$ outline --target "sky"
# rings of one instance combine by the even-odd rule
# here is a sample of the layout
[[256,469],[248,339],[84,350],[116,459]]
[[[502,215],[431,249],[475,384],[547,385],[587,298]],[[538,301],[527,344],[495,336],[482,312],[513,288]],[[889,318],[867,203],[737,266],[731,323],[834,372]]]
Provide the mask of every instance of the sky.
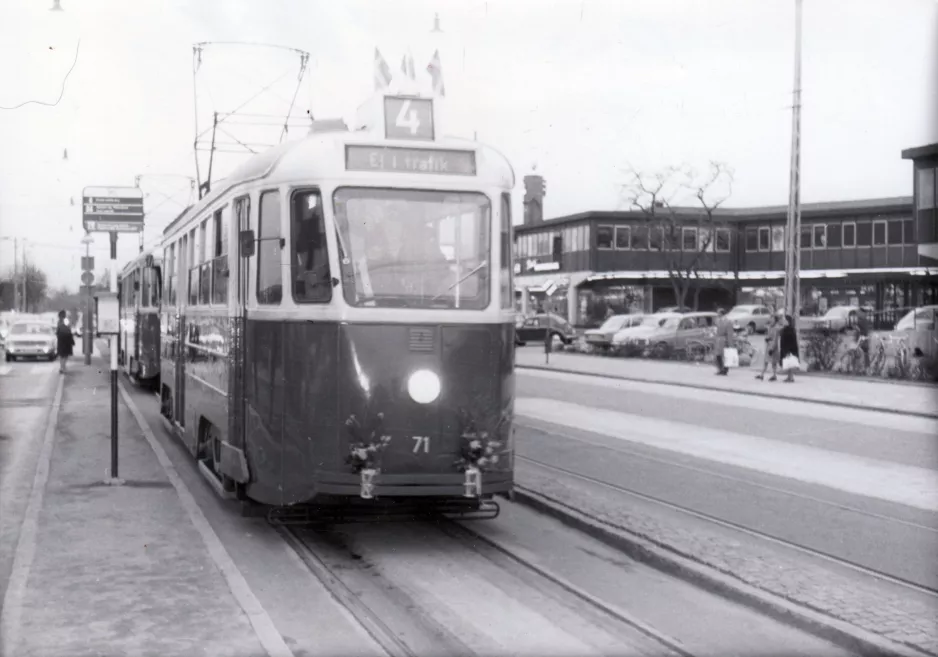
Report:
[[[308,110],[317,118],[348,117],[373,92],[373,52],[377,46],[395,73],[404,54],[411,52],[422,89],[431,89],[426,67],[434,50],[439,48],[446,87],[444,133],[477,138],[503,151],[517,172],[514,217],[521,220],[522,177],[534,169],[547,180],[546,217],[622,207],[621,188],[630,170],[652,172],[671,165],[690,165],[704,171],[711,160],[727,164],[735,174],[727,207],[787,204],[794,55],[794,0],[303,0],[61,0],[62,12],[49,11],[53,0],[4,0],[0,13],[0,57],[12,64],[0,68],[0,107],[12,107],[30,99],[44,102],[0,111],[0,276],[13,264],[13,236],[28,259],[46,271],[52,287],[78,287],[82,254],[81,193],[85,185],[134,186],[138,181],[146,196],[146,245],[156,243],[162,228],[195,197],[189,177],[195,178],[194,134],[211,128],[213,112],[231,112],[267,85],[273,86],[241,109],[242,117],[221,122],[217,139],[231,145],[213,163],[213,180],[247,157],[238,140],[258,149],[278,142],[288,111],[294,138]],[[901,159],[900,150],[938,141],[938,2],[931,0],[803,0],[803,54],[802,201],[809,202],[911,195],[911,163]],[[287,49],[226,45],[232,41],[271,44],[310,52],[308,70],[299,85],[300,55]],[[92,249],[99,274],[108,264],[107,236],[97,234]],[[124,263],[139,249],[136,235],[120,236],[118,261]],[[194,76],[193,43],[208,42]],[[203,180],[209,160],[203,151],[198,163]],[[437,12],[443,34],[430,33]]]

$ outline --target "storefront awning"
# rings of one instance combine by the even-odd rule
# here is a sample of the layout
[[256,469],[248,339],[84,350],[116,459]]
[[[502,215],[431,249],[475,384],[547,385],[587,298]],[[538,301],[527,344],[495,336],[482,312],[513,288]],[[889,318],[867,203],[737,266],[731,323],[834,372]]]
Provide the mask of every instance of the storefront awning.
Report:
[[[938,275],[938,268],[921,268],[906,267],[902,268],[877,268],[826,270],[803,270],[799,273],[801,279],[845,278],[849,276],[856,276],[874,274],[906,274],[912,276],[929,276]],[[669,271],[620,271],[594,274],[587,277],[587,282],[615,280],[666,280],[670,279]],[[766,270],[762,271],[742,271],[737,274],[740,281],[773,280],[785,279],[785,272],[780,270]],[[723,271],[709,272],[697,272],[697,278],[701,280],[734,280],[737,276],[734,272]]]
[[561,273],[553,273],[522,275],[515,275],[514,280],[515,290],[522,290],[526,289],[535,292],[542,292],[548,287],[554,285],[561,288],[577,285],[593,273],[591,272],[583,272]]

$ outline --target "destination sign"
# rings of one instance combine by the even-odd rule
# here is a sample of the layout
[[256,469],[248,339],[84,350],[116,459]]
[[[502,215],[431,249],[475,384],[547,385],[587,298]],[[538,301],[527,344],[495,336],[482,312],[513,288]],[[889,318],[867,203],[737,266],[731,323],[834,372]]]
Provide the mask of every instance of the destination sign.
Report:
[[127,232],[139,232],[143,230],[144,216],[143,193],[141,189],[134,187],[86,187],[83,191],[83,224],[86,231]]
[[476,175],[475,151],[438,150],[389,147],[348,145],[346,149],[346,170],[406,173],[426,173],[444,175],[455,175],[472,176]]
[[434,140],[433,101],[428,99],[386,96],[384,102],[385,136],[389,139],[424,140]]

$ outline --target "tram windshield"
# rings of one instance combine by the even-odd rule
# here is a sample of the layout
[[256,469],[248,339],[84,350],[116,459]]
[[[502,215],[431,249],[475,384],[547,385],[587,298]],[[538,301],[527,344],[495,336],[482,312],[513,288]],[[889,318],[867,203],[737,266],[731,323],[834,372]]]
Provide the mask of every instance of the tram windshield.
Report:
[[490,241],[491,205],[485,194],[366,188],[344,188],[336,191],[334,197],[335,215],[340,237],[343,289],[346,301],[352,306],[377,307],[461,309],[469,310],[486,308],[490,300]]

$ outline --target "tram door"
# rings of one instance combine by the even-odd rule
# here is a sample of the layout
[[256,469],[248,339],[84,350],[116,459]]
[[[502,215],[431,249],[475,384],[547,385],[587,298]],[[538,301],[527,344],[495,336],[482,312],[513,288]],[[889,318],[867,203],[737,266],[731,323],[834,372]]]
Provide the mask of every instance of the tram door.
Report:
[[189,272],[191,257],[191,251],[194,247],[189,242],[194,239],[194,233],[184,236],[180,242],[181,248],[178,256],[181,262],[180,271],[180,288],[177,294],[176,336],[175,371],[175,381],[174,420],[181,427],[185,427],[185,366],[187,351],[187,332],[185,307],[187,308],[190,291]]
[[[239,237],[235,260],[237,264],[234,278],[237,282],[234,297],[233,311],[231,315],[232,329],[231,333],[234,338],[229,347],[234,355],[229,381],[229,414],[228,441],[239,449],[244,449],[245,409],[246,308],[249,294],[249,275],[250,259],[243,256]],[[241,232],[250,230],[250,197],[245,196],[234,200],[234,214],[237,227],[236,235],[240,236]]]

